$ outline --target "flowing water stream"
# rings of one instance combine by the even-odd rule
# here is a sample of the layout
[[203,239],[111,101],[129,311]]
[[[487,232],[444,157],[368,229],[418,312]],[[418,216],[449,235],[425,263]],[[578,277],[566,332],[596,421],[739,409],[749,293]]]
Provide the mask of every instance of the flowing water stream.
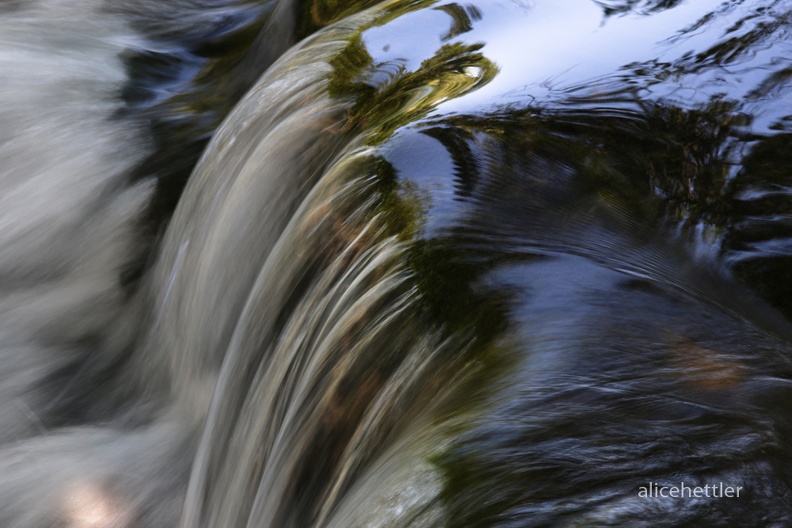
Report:
[[[0,527],[288,528],[678,526],[782,527],[792,525],[792,155],[792,2],[732,0],[357,0],[0,0]],[[650,486],[708,488],[706,495],[645,496]],[[717,485],[740,490],[739,496],[714,495]]]

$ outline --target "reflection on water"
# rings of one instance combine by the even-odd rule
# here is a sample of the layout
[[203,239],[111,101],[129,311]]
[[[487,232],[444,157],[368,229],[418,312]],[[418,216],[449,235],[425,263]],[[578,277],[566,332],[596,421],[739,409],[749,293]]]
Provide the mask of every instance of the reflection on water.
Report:
[[[94,526],[268,527],[783,526],[790,523],[789,494],[792,422],[786,409],[792,377],[789,142],[790,2],[613,0],[513,1],[181,1],[168,4],[107,0],[69,6],[43,1],[0,3],[0,119],[9,124],[0,134],[0,314],[0,524],[17,527]],[[695,487],[718,483],[743,489],[741,498],[643,498],[637,492],[649,482]]]

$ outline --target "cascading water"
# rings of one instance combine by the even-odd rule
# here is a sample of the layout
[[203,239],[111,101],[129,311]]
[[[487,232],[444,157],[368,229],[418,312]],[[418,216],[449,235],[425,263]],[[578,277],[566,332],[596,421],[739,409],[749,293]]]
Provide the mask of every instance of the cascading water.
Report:
[[[0,388],[0,527],[272,527],[787,526],[791,521],[792,416],[787,403],[792,388],[789,215],[790,2],[610,0],[436,2],[428,0],[374,2],[183,0],[162,5],[141,0],[0,2]],[[707,489],[706,495],[646,495],[649,486]],[[716,485],[739,491],[739,497],[714,494]]]

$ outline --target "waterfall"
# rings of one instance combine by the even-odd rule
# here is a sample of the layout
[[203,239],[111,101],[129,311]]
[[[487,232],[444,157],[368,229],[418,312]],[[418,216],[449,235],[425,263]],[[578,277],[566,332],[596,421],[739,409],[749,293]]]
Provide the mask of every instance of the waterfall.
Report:
[[789,2],[581,0],[489,1],[177,0],[5,1],[0,1],[0,382],[0,527],[306,528],[624,526],[785,526],[792,517],[789,504],[792,365],[789,193]]

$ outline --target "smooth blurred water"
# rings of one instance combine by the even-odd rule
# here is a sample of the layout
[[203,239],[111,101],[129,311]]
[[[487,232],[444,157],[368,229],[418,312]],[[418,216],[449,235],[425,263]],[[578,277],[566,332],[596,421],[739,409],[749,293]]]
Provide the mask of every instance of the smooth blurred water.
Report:
[[[430,0],[372,2],[185,0],[0,3],[0,401],[0,527],[274,527],[785,526],[790,524],[792,347],[789,224],[790,2],[609,0],[435,2]],[[638,489],[649,484],[699,486],[720,482],[744,490],[740,498],[643,498]]]

